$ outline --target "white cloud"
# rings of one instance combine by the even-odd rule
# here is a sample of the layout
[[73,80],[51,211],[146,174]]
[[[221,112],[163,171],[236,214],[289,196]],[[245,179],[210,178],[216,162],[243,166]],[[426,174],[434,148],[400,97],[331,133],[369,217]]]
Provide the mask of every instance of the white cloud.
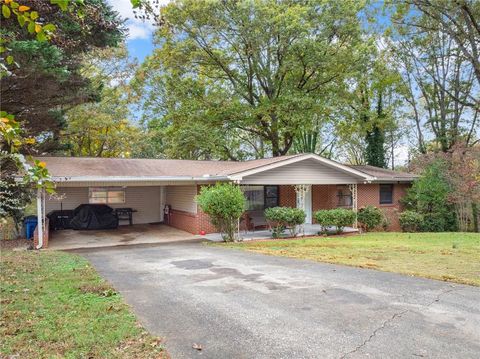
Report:
[[[148,22],[143,21],[138,19],[135,19],[132,6],[130,0],[107,0],[116,12],[117,11],[122,17],[127,19],[126,24],[129,33],[128,36],[128,40],[139,39],[148,39],[154,31],[154,25]],[[167,4],[170,0],[161,0],[160,3],[162,5]]]
[[127,21],[128,31],[128,38],[129,40],[138,39],[147,39],[151,36],[152,30],[148,28],[145,24],[139,25],[135,23],[129,23],[129,21]]

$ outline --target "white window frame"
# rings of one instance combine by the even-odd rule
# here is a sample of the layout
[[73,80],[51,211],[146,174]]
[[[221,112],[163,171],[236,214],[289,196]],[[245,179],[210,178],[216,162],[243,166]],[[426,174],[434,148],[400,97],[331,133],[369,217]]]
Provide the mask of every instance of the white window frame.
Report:
[[[125,188],[121,187],[89,187],[89,204],[124,204],[126,199]],[[116,200],[116,197],[109,196],[109,192],[119,192],[124,193],[120,201]],[[101,197],[97,196],[95,197],[92,194],[96,192],[104,192],[107,194]],[[97,200],[93,201],[94,197],[96,199]]]

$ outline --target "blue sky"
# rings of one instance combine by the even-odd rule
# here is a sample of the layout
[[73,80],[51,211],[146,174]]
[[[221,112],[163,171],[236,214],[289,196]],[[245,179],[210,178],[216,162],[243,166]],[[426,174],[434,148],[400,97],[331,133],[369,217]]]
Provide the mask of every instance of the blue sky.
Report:
[[[154,29],[153,25],[134,18],[132,6],[130,0],[107,0],[111,5],[122,17],[127,19],[126,23],[129,33],[127,40],[127,46],[131,57],[136,57],[141,63],[144,58],[152,52],[153,46],[152,36]],[[166,4],[170,0],[160,0],[160,4]]]

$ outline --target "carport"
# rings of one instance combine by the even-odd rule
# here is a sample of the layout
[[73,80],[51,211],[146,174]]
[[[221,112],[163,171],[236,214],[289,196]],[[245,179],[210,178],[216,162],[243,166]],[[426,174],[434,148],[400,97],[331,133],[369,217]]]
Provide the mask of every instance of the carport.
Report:
[[[52,196],[38,190],[37,201],[39,224],[35,237],[35,248],[69,249],[92,246],[98,247],[144,243],[158,243],[197,238],[193,234],[199,234],[196,226],[197,210],[195,199],[200,185],[214,182],[207,176],[199,175],[205,173],[201,167],[192,175],[192,166],[181,166],[182,161],[162,161],[145,159],[89,158],[45,157],[39,159],[46,162],[56,186],[56,194]],[[133,210],[133,225],[121,220],[117,229],[105,230],[65,230],[51,231],[47,214],[53,211],[71,211],[83,204],[105,204],[114,209],[129,208]],[[215,181],[223,179],[216,176]]]
[[198,240],[199,236],[192,235],[192,234],[172,227],[164,224],[138,224],[131,226],[120,226],[116,229],[110,230],[70,230],[72,229],[57,231],[53,232],[50,238],[48,248],[55,250],[68,250],[89,248],[121,246],[143,244],[156,244]]

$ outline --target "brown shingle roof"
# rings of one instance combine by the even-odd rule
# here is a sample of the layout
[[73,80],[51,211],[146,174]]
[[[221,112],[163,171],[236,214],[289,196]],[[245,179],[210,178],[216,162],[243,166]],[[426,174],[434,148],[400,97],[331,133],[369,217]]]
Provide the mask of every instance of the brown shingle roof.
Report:
[[415,180],[418,176],[410,173],[400,172],[368,165],[348,165],[349,167],[357,170],[367,174],[371,176],[375,177],[380,180]]
[[113,158],[69,157],[37,157],[36,159],[46,162],[50,174],[55,177],[84,177],[93,176],[98,177],[102,176],[107,177],[111,176],[126,177],[134,176],[141,177],[201,177],[205,175],[216,176],[223,176],[259,167],[288,159],[300,155],[292,155],[279,157],[240,162],[228,161],[211,161],[156,159],[135,159]]
[[[50,174],[55,177],[136,177],[140,178],[145,177],[203,177],[207,175],[214,176],[226,176],[287,160],[296,157],[304,156],[302,154],[285,156],[240,162],[228,161],[175,160],[167,159],[135,159],[113,158],[71,157],[39,157],[35,158],[46,162]],[[379,181],[386,180],[412,180],[417,177],[411,174],[393,171],[372,166],[347,166],[370,176],[376,177]]]

